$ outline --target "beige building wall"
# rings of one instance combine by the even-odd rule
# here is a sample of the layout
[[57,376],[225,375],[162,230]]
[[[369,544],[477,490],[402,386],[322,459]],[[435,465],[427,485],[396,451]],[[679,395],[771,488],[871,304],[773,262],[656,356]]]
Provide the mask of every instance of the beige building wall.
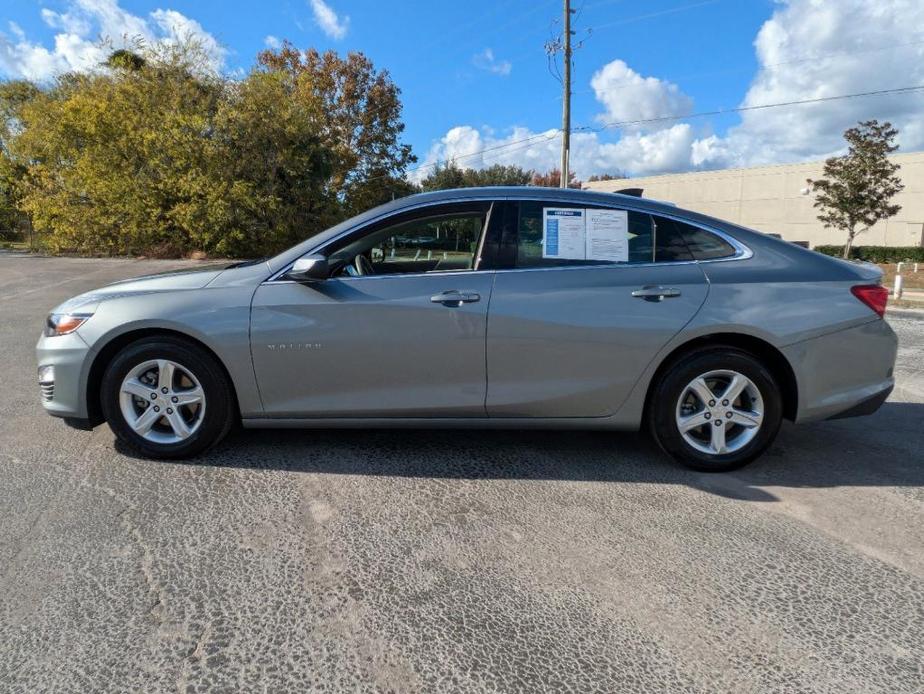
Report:
[[[825,229],[817,219],[818,210],[813,207],[814,197],[808,190],[807,179],[822,178],[823,161],[794,164],[665,175],[583,184],[585,189],[611,192],[628,187],[644,188],[644,197],[673,202],[680,207],[697,211],[748,227],[777,234],[790,241],[808,241],[812,247],[823,244],[844,244],[844,233],[833,229]],[[924,246],[924,152],[893,155],[892,160],[901,166],[899,174],[906,188],[894,199],[902,208],[898,215],[873,227],[856,238],[855,245]]]

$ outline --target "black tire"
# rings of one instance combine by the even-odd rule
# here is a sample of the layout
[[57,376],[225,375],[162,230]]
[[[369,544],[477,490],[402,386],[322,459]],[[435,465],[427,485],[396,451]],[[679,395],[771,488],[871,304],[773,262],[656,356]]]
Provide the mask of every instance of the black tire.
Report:
[[[182,459],[198,455],[219,443],[229,432],[236,418],[236,402],[231,383],[219,363],[205,350],[191,342],[168,336],[156,336],[139,340],[122,349],[109,364],[103,376],[101,387],[101,404],[104,417],[117,438],[145,457],[160,459]],[[174,443],[152,442],[135,432],[126,420],[120,405],[120,391],[123,380],[131,370],[148,360],[166,359],[177,363],[195,375],[205,395],[205,406],[199,426],[187,439]]]
[[[673,363],[660,377],[652,389],[649,402],[647,417],[651,434],[663,450],[679,462],[693,469],[708,472],[722,472],[742,467],[764,453],[776,437],[782,420],[782,399],[780,390],[771,372],[753,354],[731,347],[709,347],[686,354]],[[708,454],[696,448],[685,440],[677,423],[678,403],[687,386],[703,374],[721,370],[735,371],[747,377],[756,387],[763,402],[763,419],[755,436],[739,450],[724,454]]]

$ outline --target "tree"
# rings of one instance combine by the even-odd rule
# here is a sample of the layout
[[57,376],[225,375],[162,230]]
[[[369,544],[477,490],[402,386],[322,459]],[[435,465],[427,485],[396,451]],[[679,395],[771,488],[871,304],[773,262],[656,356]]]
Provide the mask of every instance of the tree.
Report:
[[[534,173],[531,181],[531,185],[543,187],[559,187],[561,180],[561,171],[557,167],[543,174],[539,173]],[[569,171],[569,179],[568,188],[580,189],[582,185],[581,181],[577,180],[573,171]]]
[[526,170],[514,165],[493,165],[484,169],[462,169],[453,160],[447,163],[437,164],[433,171],[421,182],[421,189],[425,191],[442,190],[456,188],[492,186],[520,186],[529,184],[535,172]]
[[118,49],[111,52],[104,64],[110,68],[136,71],[144,67],[146,61],[144,57],[137,52],[127,49]]
[[470,169],[466,170],[466,187],[493,186],[521,186],[529,184],[534,174],[532,170],[525,170],[518,166],[496,164],[480,170]]
[[847,238],[842,257],[848,258],[855,238],[879,221],[894,216],[902,207],[891,203],[892,198],[905,187],[896,174],[900,167],[888,159],[888,155],[899,148],[893,143],[898,131],[888,122],[880,124],[877,120],[864,121],[844,132],[844,137],[848,145],[848,154],[826,160],[823,171],[826,178],[808,182],[816,195],[814,207],[823,211],[817,216],[826,228],[835,228],[846,232]]
[[194,73],[192,47],[179,48],[145,56],[146,64],[138,69],[118,69],[83,75],[65,74],[21,110],[23,130],[12,145],[18,159],[28,167],[23,183],[22,209],[31,214],[37,230],[50,231],[50,249],[109,254],[153,252],[173,256],[194,248],[214,249],[213,236],[227,230],[216,219],[216,201],[223,201],[221,187],[210,167],[210,137],[225,88],[221,79]]
[[304,101],[308,107],[319,107],[319,142],[331,151],[329,190],[343,204],[345,213],[355,213],[390,199],[403,178],[408,165],[416,161],[410,146],[399,141],[404,129],[401,117],[400,91],[386,70],[378,71],[363,53],[351,52],[343,59],[331,50],[321,54],[313,48],[300,52],[286,41],[278,51],[268,50],[258,55],[260,69],[285,76],[292,99]]
[[624,172],[617,171],[615,174],[609,173],[591,175],[588,179],[588,182],[600,182],[625,179],[629,176]]
[[192,228],[213,227],[217,233],[204,247],[235,256],[263,256],[307,238],[339,220],[342,215],[340,206],[330,190],[329,184],[333,169],[333,152],[322,144],[321,130],[322,108],[319,100],[293,95],[291,82],[281,73],[255,70],[239,83],[229,85],[217,111],[204,169],[209,178],[210,203],[202,210],[193,208],[192,212],[206,214],[200,219],[190,218],[185,222]]
[[39,89],[27,81],[11,81],[0,84],[0,231],[14,231],[21,227],[24,221],[24,216],[20,210],[23,177],[26,172],[26,166],[14,156],[11,148],[14,139],[22,130],[21,112],[26,105],[38,96]]
[[[37,229],[50,232],[50,250],[105,254],[151,254],[175,257],[197,249],[213,254],[250,257],[268,255],[316,233],[348,215],[406,193],[413,187],[403,178],[407,163],[413,160],[409,147],[399,142],[402,125],[397,88],[363,56],[295,52],[288,44],[279,54],[262,54],[260,63],[243,78],[233,79],[212,72],[195,43],[114,51],[97,71],[87,74],[67,73],[41,89],[33,87],[22,104],[4,96],[14,83],[2,84],[0,108],[18,104],[3,121],[17,126],[0,130],[0,204],[9,197],[2,181],[16,180],[15,208],[31,214]],[[16,177],[2,173],[15,164]]]
[[437,163],[430,174],[420,182],[420,186],[423,191],[433,191],[460,188],[465,187],[465,171],[461,168],[452,160],[447,163]]

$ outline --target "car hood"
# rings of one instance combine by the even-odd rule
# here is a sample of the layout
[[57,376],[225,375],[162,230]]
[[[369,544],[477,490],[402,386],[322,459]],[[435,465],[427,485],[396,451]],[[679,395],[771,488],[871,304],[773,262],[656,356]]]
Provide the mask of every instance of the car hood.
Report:
[[200,266],[196,268],[150,275],[119,281],[69,299],[54,309],[52,313],[83,312],[93,312],[102,301],[126,296],[180,290],[189,290],[203,288],[214,280],[230,266],[226,263],[210,264],[205,267]]

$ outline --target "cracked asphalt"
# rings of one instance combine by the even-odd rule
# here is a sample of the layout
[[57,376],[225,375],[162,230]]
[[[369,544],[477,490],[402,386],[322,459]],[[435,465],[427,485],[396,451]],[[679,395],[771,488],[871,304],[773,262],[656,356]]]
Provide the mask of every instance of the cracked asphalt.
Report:
[[139,460],[114,447],[108,428],[76,432],[42,413],[32,352],[44,315],[60,300],[116,279],[188,264],[181,262],[59,259],[4,255],[0,257],[0,388],[0,690],[13,692],[168,691],[341,691],[924,692],[924,319],[892,318],[901,340],[895,395],[875,416],[795,427],[786,424],[770,454],[740,473],[710,476],[678,468],[640,435],[560,432],[326,431],[236,432],[218,449],[191,464]]

